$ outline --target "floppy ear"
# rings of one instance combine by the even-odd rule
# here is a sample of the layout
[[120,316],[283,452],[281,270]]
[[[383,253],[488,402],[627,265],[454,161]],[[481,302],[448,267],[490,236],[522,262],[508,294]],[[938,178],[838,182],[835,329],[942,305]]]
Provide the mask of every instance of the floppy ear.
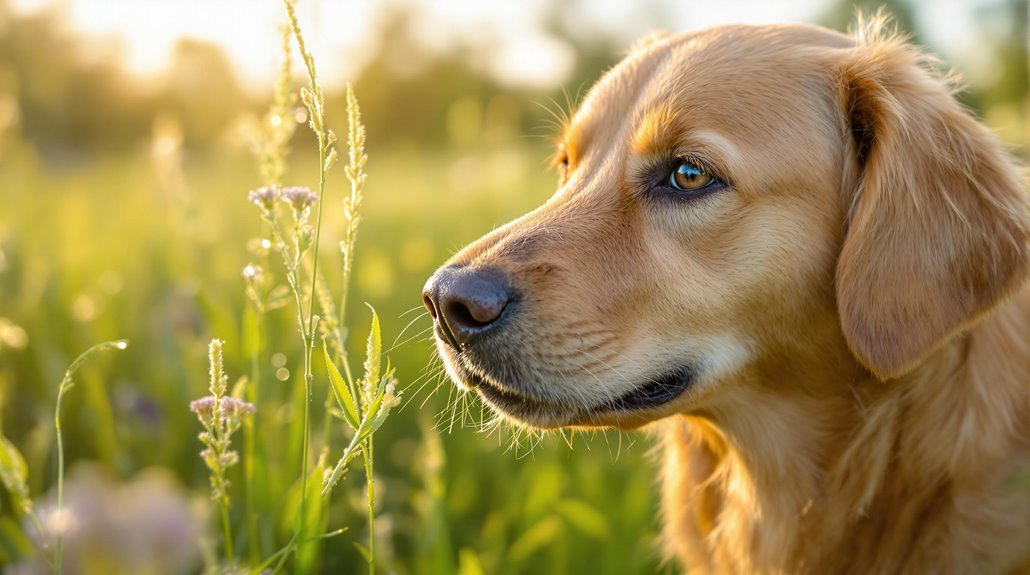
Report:
[[859,169],[848,218],[846,235],[837,266],[836,283],[837,303],[843,331],[853,353],[874,375],[886,380],[903,375],[952,336],[969,326],[1026,278],[1030,259],[1030,204],[1017,170],[994,137],[954,100],[949,86],[923,67],[923,56],[897,38],[860,42],[840,69],[843,112],[853,140],[849,144]]

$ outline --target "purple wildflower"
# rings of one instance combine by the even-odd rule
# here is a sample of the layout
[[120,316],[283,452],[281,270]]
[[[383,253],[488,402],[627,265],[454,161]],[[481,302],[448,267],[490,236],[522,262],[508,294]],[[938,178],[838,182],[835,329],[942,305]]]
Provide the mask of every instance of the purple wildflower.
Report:
[[318,195],[306,187],[288,187],[283,189],[280,194],[280,198],[285,202],[289,204],[296,213],[300,213],[307,209],[318,200]]
[[275,187],[267,186],[253,190],[248,193],[248,200],[258,206],[268,211],[273,210],[275,200],[280,194],[279,190]]
[[221,398],[221,406],[224,411],[229,413],[234,416],[253,413],[257,410],[254,405],[248,402],[229,396]]
[[[248,402],[230,396],[226,396],[221,398],[220,402],[222,411],[230,416],[236,416],[254,413],[256,409],[254,405]],[[214,408],[216,399],[213,395],[210,395],[190,402],[190,410],[195,413],[201,416],[208,416]]]
[[205,397],[191,401],[189,405],[189,410],[199,415],[209,415],[215,404],[215,396],[207,396]]

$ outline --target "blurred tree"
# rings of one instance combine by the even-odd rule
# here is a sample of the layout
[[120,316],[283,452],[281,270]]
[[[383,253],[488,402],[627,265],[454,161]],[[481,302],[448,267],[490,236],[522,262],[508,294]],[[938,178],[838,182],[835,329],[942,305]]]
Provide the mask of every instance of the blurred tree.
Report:
[[87,50],[83,42],[64,31],[54,13],[44,12],[30,16],[13,16],[5,3],[0,13],[5,24],[0,26],[0,90],[13,94],[18,102],[23,135],[43,150],[45,156],[67,158],[70,151],[81,151],[85,148],[123,146],[145,135],[149,124],[147,105],[141,94],[134,90],[130,79],[120,70],[121,46],[115,41],[92,43]]
[[981,7],[978,13],[978,28],[989,46],[998,67],[997,79],[988,85],[978,87],[970,103],[986,113],[996,109],[1020,124],[1020,129],[1013,136],[1019,139],[1026,155],[1030,157],[1030,0],[999,0]]
[[230,64],[218,47],[194,41],[181,41],[175,50],[171,66],[158,82],[132,77],[122,67],[124,46],[114,38],[83,40],[66,31],[55,11],[45,11],[30,15],[17,15],[4,0],[0,5],[0,92],[12,93],[17,100],[23,136],[40,150],[44,158],[63,160],[110,149],[135,146],[148,138],[154,117],[164,111],[179,117],[184,126],[186,143],[196,145],[213,141],[239,112],[253,106],[236,81]]
[[223,134],[227,126],[242,112],[254,106],[240,86],[230,63],[222,50],[216,45],[195,40],[183,39],[176,44],[172,58],[153,106],[157,112],[173,115],[181,122],[183,129],[183,140],[186,145],[195,145],[213,142]]
[[[488,57],[497,46],[471,43],[456,37],[452,46],[444,51],[426,46],[419,38],[414,26],[420,17],[417,6],[406,4],[391,6],[381,20],[375,37],[384,39],[355,82],[357,92],[361,95],[372,145],[401,141],[431,145],[448,139],[448,121],[454,122],[453,106],[458,106],[464,113],[474,108],[485,117],[479,126],[488,129],[491,120],[517,123],[506,127],[508,133],[527,135],[547,135],[553,132],[552,115],[556,107],[571,109],[604,70],[616,62],[626,49],[622,41],[603,31],[577,29],[572,21],[564,15],[569,7],[555,5],[545,13],[541,24],[544,32],[569,44],[575,57],[573,69],[562,85],[546,91],[527,87],[519,88],[502,85],[487,65]],[[342,101],[338,96],[333,103],[333,109],[341,109]],[[471,141],[484,142],[482,137],[472,137]]]
[[[999,130],[1008,142],[1022,148],[1024,157],[1030,157],[1030,60],[1030,0],[981,0],[975,12],[974,26],[981,46],[986,46],[990,68],[997,70],[989,82],[982,84],[969,84],[957,95],[961,101],[984,117]],[[898,28],[910,36],[913,42],[926,45],[920,32],[914,0],[838,0],[824,12],[819,22],[832,28],[843,30],[853,23],[856,13],[872,14],[881,8],[891,15]],[[939,55],[943,47],[929,45],[928,50]],[[924,6],[923,10],[932,9]]]
[[[550,5],[544,21],[545,29],[552,34],[567,41],[572,45],[576,58],[574,68],[565,85],[573,104],[586,93],[603,71],[612,66],[627,53],[632,43],[649,34],[662,31],[672,33],[682,31],[653,24],[641,26],[638,31],[614,30],[601,32],[592,27],[582,25],[582,15],[591,12],[590,0],[576,0],[568,3],[554,3]],[[634,13],[641,16],[637,18],[640,22],[657,23],[677,21],[671,12],[677,9],[671,3],[658,0],[645,0],[634,3]]]
[[[217,46],[187,39],[177,44],[169,67],[157,80],[135,78],[123,70],[123,47],[115,40],[80,39],[67,31],[54,10],[28,15],[13,13],[5,0],[0,0],[0,89],[15,94],[22,114],[22,134],[47,156],[66,157],[68,151],[83,153],[137,145],[148,137],[154,116],[162,114],[178,117],[183,127],[185,145],[195,148],[215,141],[238,115],[260,106],[242,90],[225,55]],[[370,146],[406,143],[421,147],[454,144],[455,122],[473,116],[481,119],[465,126],[463,142],[484,142],[483,134],[467,133],[470,128],[485,130],[504,124],[504,134],[542,134],[551,114],[547,109],[571,107],[603,70],[616,61],[625,47],[609,33],[580,30],[556,7],[544,15],[543,31],[570,44],[576,59],[572,73],[562,86],[547,93],[537,89],[502,86],[489,66],[489,55],[500,48],[481,38],[477,41],[454,37],[449,47],[427,46],[416,30],[420,17],[418,4],[386,5],[374,37],[382,39],[355,82],[370,132]],[[344,109],[342,93],[330,94],[330,113]]]
[[[421,43],[412,27],[418,15],[412,7],[397,5],[389,8],[380,22],[376,37],[384,39],[355,82],[355,89],[362,99],[362,111],[369,130],[369,143],[373,146],[389,142],[438,142],[446,140],[446,114],[449,104],[463,95],[483,100],[498,91],[496,83],[470,66],[472,58],[469,47],[459,44],[440,54]],[[330,110],[344,110],[343,94],[331,98]]]
[[861,14],[867,17],[876,14],[878,10],[882,10],[889,15],[900,31],[909,35],[914,42],[921,43],[921,38],[914,12],[913,0],[835,0],[817,20],[823,25],[839,31],[846,31],[854,25],[857,15]]
[[[83,40],[69,33],[53,11],[26,15],[13,12],[7,0],[0,0],[0,90],[17,98],[21,134],[43,152],[43,157],[139,145],[148,138],[154,116],[165,114],[180,118],[187,147],[204,146],[218,139],[239,114],[262,106],[242,90],[224,53],[217,46],[185,39],[176,46],[171,64],[161,78],[144,81],[123,71],[123,47],[116,41]],[[538,22],[543,33],[566,43],[575,59],[571,71],[560,87],[551,90],[501,85],[490,66],[490,58],[499,48],[486,33],[473,40],[456,35],[444,49],[435,42],[430,47],[417,31],[423,15],[417,3],[387,4],[377,19],[374,52],[355,80],[369,128],[371,147],[405,142],[418,147],[480,144],[517,135],[549,135],[555,108],[571,109],[603,71],[617,61],[637,34],[623,29],[597,29],[597,25],[584,25],[582,16],[592,8],[583,0],[549,5]],[[1026,125],[1028,0],[980,0],[986,2],[977,14],[977,25],[998,66],[997,80],[991,86],[974,86],[961,97],[977,110],[1008,110]],[[882,5],[917,43],[920,38],[915,0],[833,0],[819,21],[842,31],[854,21],[856,9],[871,15]],[[677,8],[659,0],[650,0],[634,9],[647,16],[639,22],[673,22],[666,12]],[[341,121],[342,94],[329,94],[331,123]]]

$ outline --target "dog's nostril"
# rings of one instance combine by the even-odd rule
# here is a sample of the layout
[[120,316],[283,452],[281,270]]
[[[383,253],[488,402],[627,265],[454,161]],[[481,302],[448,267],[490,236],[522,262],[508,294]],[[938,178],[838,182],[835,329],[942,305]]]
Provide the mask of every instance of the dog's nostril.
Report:
[[423,302],[425,306],[428,310],[432,319],[436,320],[438,314],[435,306],[432,299],[428,294],[424,294],[423,298]]
[[449,323],[474,328],[480,328],[490,324],[500,316],[507,302],[495,300],[488,303],[469,301],[454,300],[447,303],[444,313]]

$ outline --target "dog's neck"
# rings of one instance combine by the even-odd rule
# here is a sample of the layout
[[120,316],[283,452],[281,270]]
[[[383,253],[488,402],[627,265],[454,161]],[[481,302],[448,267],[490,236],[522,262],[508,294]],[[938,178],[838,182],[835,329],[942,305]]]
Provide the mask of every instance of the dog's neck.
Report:
[[[745,404],[672,421],[667,435],[665,496],[668,509],[690,507],[687,517],[669,522],[667,538],[671,543],[693,535],[701,541],[695,561],[709,561],[714,571],[812,570],[814,565],[832,566],[842,553],[870,559],[869,568],[898,570],[899,564],[876,563],[876,557],[904,557],[913,555],[913,535],[925,532],[927,517],[950,507],[951,485],[991,483],[1021,464],[1005,459],[1015,452],[1028,453],[1030,391],[1027,380],[1030,369],[1030,290],[1025,290],[965,333],[949,341],[918,369],[897,380],[882,382],[847,360],[812,363],[836,368],[818,371],[795,365],[789,370],[760,369],[759,374],[775,374],[781,379],[748,386]],[[840,548],[813,549],[805,540],[838,541]],[[720,549],[718,541],[750,542],[750,549]],[[946,518],[931,528],[947,530]]]

